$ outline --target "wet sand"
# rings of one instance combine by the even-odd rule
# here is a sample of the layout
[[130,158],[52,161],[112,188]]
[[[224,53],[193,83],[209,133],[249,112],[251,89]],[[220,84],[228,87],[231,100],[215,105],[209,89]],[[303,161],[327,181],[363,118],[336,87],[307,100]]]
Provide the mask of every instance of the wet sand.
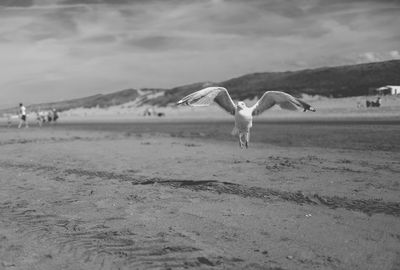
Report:
[[0,127],[0,269],[389,269],[400,269],[400,139],[400,123],[387,121],[276,123],[261,121],[255,123],[249,150],[241,150],[236,139],[229,136],[233,123],[226,121],[171,122],[67,123],[39,128],[20,129]]

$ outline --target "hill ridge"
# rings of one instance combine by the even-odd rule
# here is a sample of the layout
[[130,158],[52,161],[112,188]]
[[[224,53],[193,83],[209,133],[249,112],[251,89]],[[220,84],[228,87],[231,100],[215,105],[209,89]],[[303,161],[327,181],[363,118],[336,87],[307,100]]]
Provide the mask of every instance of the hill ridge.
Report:
[[[190,93],[208,86],[221,86],[227,88],[233,99],[253,99],[261,96],[266,90],[281,90],[296,96],[303,94],[333,97],[343,97],[367,95],[373,89],[385,85],[400,85],[400,59],[387,61],[329,67],[329,66],[291,71],[271,72],[259,72],[246,74],[219,82],[198,82],[179,86],[168,89],[156,88],[147,88],[137,89],[131,88],[105,94],[100,94],[57,102],[51,102],[31,105],[27,108],[32,110],[56,108],[61,111],[80,107],[87,108],[97,107],[104,108],[138,100],[138,105],[162,106],[168,106]],[[0,111],[2,113],[15,111],[15,107]]]

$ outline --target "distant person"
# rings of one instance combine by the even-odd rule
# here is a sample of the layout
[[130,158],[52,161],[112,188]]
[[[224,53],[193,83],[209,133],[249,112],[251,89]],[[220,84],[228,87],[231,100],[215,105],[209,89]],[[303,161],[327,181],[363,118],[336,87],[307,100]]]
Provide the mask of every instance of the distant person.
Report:
[[25,123],[25,128],[26,128],[30,127],[28,125],[26,111],[25,105],[24,107],[22,102],[21,104],[20,102],[19,107],[19,115],[20,119],[19,123],[18,128],[21,128],[23,123]]
[[47,113],[47,120],[48,122],[52,122],[53,118],[53,111],[51,110],[50,109]]
[[375,102],[373,101],[368,101],[367,99],[366,103],[366,107],[380,107],[381,105],[381,99],[379,96]]
[[375,107],[380,107],[381,105],[381,99],[382,98],[378,97],[375,103]]
[[42,127],[43,121],[44,123],[43,119],[44,120],[39,111],[36,111],[36,119],[38,123],[39,127]]
[[53,121],[56,122],[59,117],[57,110],[54,108],[52,109],[53,113]]
[[7,116],[7,126],[8,128],[11,127],[12,123],[12,116],[13,115],[9,114]]

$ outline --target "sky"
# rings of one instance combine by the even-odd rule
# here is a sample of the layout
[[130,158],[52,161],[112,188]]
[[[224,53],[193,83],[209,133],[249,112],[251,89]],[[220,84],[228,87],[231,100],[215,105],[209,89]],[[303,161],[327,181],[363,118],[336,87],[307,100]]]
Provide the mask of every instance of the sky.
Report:
[[400,59],[400,0],[242,0],[29,0],[0,0],[0,108],[13,106],[20,102],[27,104],[76,98],[101,93],[108,93],[128,88],[168,88],[203,81],[217,82],[254,72],[272,72]]

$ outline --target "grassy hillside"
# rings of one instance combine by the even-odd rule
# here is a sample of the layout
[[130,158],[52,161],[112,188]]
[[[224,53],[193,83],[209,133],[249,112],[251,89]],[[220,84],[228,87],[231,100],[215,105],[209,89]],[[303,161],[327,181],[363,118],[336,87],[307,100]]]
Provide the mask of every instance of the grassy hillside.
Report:
[[[97,107],[104,108],[125,103],[136,99],[140,95],[136,89],[128,89],[120,91],[109,94],[99,94],[82,98],[75,99],[57,102],[37,104],[27,106],[28,111],[44,110],[48,110],[54,108],[59,111],[63,111],[75,108],[88,108]],[[16,108],[12,108],[8,109],[2,110],[1,109],[0,114],[5,113],[15,113]]]
[[[392,60],[392,61],[333,67],[326,67],[314,69],[309,69],[297,71],[255,73],[246,75],[218,83],[214,82],[201,82],[177,87],[170,89],[142,89],[140,91],[133,89],[128,89],[108,94],[100,94],[83,98],[76,99],[58,102],[39,104],[28,106],[28,110],[46,109],[55,108],[61,111],[80,107],[87,108],[97,107],[104,108],[125,103],[136,100],[138,105],[148,105],[165,106],[173,104],[186,95],[205,87],[218,85],[227,88],[233,98],[243,100],[261,96],[267,90],[279,90],[287,92],[297,96],[303,94],[337,97],[342,97],[359,96],[368,94],[370,90],[385,85],[400,85],[400,60]],[[15,112],[15,108],[0,111],[0,114],[8,112]]]
[[258,98],[267,90],[279,90],[287,92],[297,96],[303,94],[339,97],[345,97],[367,95],[370,90],[385,85],[400,85],[400,59],[391,61],[354,65],[334,67],[328,67],[296,71],[255,73],[242,76],[218,83],[201,83],[175,88],[167,91],[165,96],[156,100],[150,101],[163,106],[170,103],[174,103],[182,97],[205,86],[217,85],[222,86],[228,89],[233,99],[252,99],[257,96]]
[[389,84],[396,85],[400,84],[400,60],[391,61],[336,67],[329,67],[289,72],[265,73],[257,73],[247,75],[220,83],[221,85],[225,87],[238,98],[243,99],[261,95],[266,90],[281,90],[296,95],[303,93],[314,95],[330,96],[337,97],[359,96],[368,94],[369,90],[378,87]]

